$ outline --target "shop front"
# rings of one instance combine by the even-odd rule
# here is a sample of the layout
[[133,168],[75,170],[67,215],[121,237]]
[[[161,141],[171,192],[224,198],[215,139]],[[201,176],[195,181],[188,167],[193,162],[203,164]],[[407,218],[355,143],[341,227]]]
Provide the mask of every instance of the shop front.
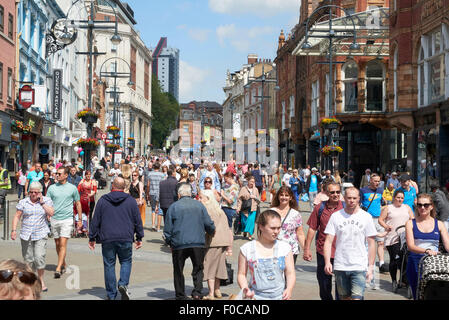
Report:
[[43,125],[43,120],[39,117],[28,112],[24,112],[24,125],[28,125],[30,128],[30,130],[22,133],[22,146],[24,154],[24,162],[29,160],[32,162],[39,160],[39,154],[38,150],[39,144],[39,140],[41,136]]
[[11,119],[9,115],[1,111],[0,112],[0,161],[4,167],[6,165],[7,155],[9,151],[9,147],[11,140]]

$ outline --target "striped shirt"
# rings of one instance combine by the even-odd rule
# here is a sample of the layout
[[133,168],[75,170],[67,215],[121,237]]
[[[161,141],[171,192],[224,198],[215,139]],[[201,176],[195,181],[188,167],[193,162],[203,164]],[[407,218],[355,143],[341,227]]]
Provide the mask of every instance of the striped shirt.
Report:
[[147,178],[149,179],[150,183],[149,194],[151,195],[155,195],[159,196],[159,187],[160,181],[164,180],[165,178],[163,177],[165,177],[163,173],[158,171],[150,171],[149,173],[148,171]]
[[[35,241],[42,239],[46,237],[50,231],[48,226],[47,217],[46,213],[42,206],[39,202],[32,203],[29,197],[27,197],[19,202],[16,207],[17,211],[22,211],[22,220],[20,234],[20,238],[26,241],[30,240]],[[51,199],[47,197],[43,197],[45,204],[51,207],[54,205]]]

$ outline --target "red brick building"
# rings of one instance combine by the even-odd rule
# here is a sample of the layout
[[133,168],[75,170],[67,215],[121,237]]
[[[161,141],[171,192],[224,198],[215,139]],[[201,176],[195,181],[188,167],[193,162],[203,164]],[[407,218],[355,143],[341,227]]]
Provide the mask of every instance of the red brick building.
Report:
[[410,171],[418,182],[420,191],[429,191],[429,182],[438,181],[445,184],[449,177],[449,22],[449,0],[428,0],[391,1],[390,14],[390,59],[388,95],[389,99],[389,122],[392,127],[400,128],[407,136],[406,142],[396,148],[406,160]]
[[5,154],[9,152],[9,145],[11,141],[11,132],[10,125],[14,107],[14,103],[16,96],[16,53],[16,2],[13,0],[0,1],[0,89],[0,161],[5,167]]

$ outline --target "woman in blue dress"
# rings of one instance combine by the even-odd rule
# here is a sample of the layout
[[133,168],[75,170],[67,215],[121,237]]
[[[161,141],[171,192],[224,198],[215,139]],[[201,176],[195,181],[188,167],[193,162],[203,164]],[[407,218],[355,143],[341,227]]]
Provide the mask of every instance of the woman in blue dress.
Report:
[[406,239],[409,255],[407,265],[407,279],[412,290],[413,298],[417,300],[418,273],[418,269],[420,260],[425,254],[432,255],[437,255],[438,251],[440,236],[446,250],[449,250],[449,236],[444,224],[436,219],[436,212],[431,195],[427,194],[420,194],[417,198],[417,204],[416,208],[415,219],[407,221],[406,226]]

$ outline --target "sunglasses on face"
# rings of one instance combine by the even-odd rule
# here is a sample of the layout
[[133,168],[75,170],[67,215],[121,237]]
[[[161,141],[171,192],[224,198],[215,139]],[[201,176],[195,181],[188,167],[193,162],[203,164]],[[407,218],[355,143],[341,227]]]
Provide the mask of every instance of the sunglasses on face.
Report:
[[329,191],[330,194],[339,194],[342,192],[340,191]]
[[211,185],[212,181],[205,181],[205,183],[210,183]]
[[31,191],[28,193],[33,194],[37,194],[40,192],[38,191]]
[[427,209],[431,206],[431,203],[417,203],[417,207],[419,208],[423,208],[423,207]]
[[23,283],[30,285],[33,285],[37,279],[37,277],[34,273],[30,272],[24,272],[20,271],[16,272],[9,270],[0,270],[0,283],[6,283],[10,282],[13,278],[14,275],[17,275],[18,279]]

